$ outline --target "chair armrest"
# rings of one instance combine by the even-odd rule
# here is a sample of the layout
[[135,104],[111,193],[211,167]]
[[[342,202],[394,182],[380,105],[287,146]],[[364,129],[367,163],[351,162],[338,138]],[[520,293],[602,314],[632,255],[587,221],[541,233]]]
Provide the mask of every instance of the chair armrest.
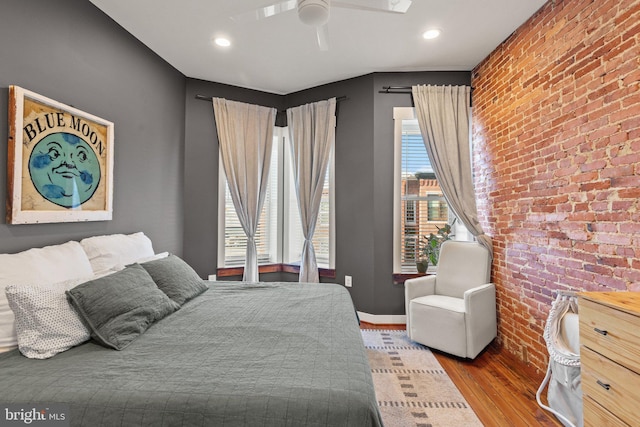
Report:
[[404,284],[405,288],[405,296],[406,304],[410,300],[419,297],[429,295],[433,295],[435,292],[436,275],[428,275],[406,280]]
[[493,283],[489,283],[472,288],[465,291],[463,296],[465,303],[465,311],[472,315],[475,306],[475,310],[482,309],[486,307],[492,307],[495,312],[496,299],[495,286]]
[[411,325],[410,302],[412,299],[428,295],[433,295],[435,292],[436,275],[428,275],[406,280],[404,284],[405,288],[405,301],[406,327],[407,333],[410,338],[413,338]]
[[465,311],[466,313],[465,322],[467,333],[467,357],[474,358],[489,343],[497,336],[497,329],[496,291],[494,284],[490,283],[467,290],[464,294]]

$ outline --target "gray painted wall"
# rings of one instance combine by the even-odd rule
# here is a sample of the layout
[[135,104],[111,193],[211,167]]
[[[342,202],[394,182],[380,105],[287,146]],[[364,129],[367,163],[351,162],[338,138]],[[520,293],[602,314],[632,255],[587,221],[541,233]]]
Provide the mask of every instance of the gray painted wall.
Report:
[[379,94],[383,86],[409,86],[417,84],[451,84],[455,85],[470,84],[470,72],[408,72],[404,73],[376,73],[307,90],[286,96],[286,108],[335,96],[347,96],[347,100],[340,103],[337,120],[336,137],[336,282],[344,284],[344,275],[352,275],[353,287],[349,288],[357,310],[373,314],[396,315],[404,314],[404,285],[393,285],[393,249],[392,245],[393,233],[393,107],[413,106],[410,94]]
[[[168,250],[183,256],[203,277],[215,272],[217,265],[217,202],[218,144],[211,104],[195,99],[196,94],[221,97],[283,109],[335,96],[347,96],[339,105],[336,138],[336,283],[344,283],[344,275],[352,275],[354,284],[350,291],[357,309],[371,314],[404,314],[403,287],[392,284],[393,106],[411,106],[411,95],[379,94],[381,86],[423,84],[470,84],[470,72],[377,73],[334,83],[283,96],[193,79],[187,79],[148,49],[90,3],[82,0],[3,0],[0,20],[0,116],[7,118],[8,85],[15,84],[115,122],[115,159],[114,220],[102,222],[26,225],[8,225],[0,218],[0,254],[99,234],[126,233],[142,230],[152,238],[156,251]],[[0,150],[0,200],[6,200],[7,148]],[[263,280],[293,280],[293,275],[276,273],[263,276]],[[7,119],[0,119],[0,134],[7,135]],[[285,124],[281,114],[277,123]]]
[[212,103],[195,99],[196,94],[211,97],[218,97],[276,108],[280,111],[283,107],[283,96],[195,79],[187,79],[186,90],[186,110],[184,198],[184,259],[205,279],[209,274],[215,274],[217,267],[217,245],[218,233],[217,229],[218,189],[218,142]]
[[[393,121],[393,106],[412,106],[410,94],[380,94],[381,86],[423,84],[470,84],[470,72],[420,72],[415,73],[376,73],[329,84],[284,96],[276,95],[191,79],[187,79],[185,170],[185,259],[204,277],[215,272],[217,259],[217,202],[218,146],[211,104],[194,99],[196,94],[221,97],[283,109],[336,96],[347,96],[346,100],[339,103],[336,133],[336,282],[344,284],[344,275],[353,276],[353,287],[349,289],[358,310],[374,314],[404,314],[403,285],[393,285],[392,275]],[[260,280],[294,280],[293,275],[283,274],[262,275]]]
[[0,252],[14,252],[33,247],[59,243],[92,235],[144,231],[153,240],[155,249],[181,253],[183,244],[183,167],[185,78],[86,0],[3,0],[0,9],[0,134],[4,140],[0,146],[0,200],[3,204],[7,197],[6,190],[7,151],[6,146],[7,125],[8,85],[17,85],[111,121],[115,123],[115,153],[114,208],[113,221],[57,224],[7,225],[2,214],[0,220]]
[[393,211],[392,207],[393,189],[393,134],[394,130],[393,107],[412,107],[412,97],[408,94],[383,94],[379,93],[383,86],[409,86],[417,84],[450,85],[470,85],[471,77],[469,72],[426,72],[424,73],[382,73],[374,75],[374,118],[373,163],[375,171],[372,184],[374,189],[372,228],[375,234],[374,251],[372,264],[375,278],[371,291],[374,295],[374,306],[370,312],[374,314],[404,314],[404,285],[393,285],[393,249],[392,245],[393,233]]
[[373,152],[374,126],[374,78],[373,74],[337,82],[295,93],[286,96],[286,108],[333,97],[347,96],[347,99],[339,103],[337,114],[335,153],[336,277],[335,282],[344,284],[344,275],[350,275],[353,279],[353,287],[349,289],[357,310],[372,313],[375,306],[373,287],[375,280],[373,262],[375,235],[372,222],[373,178],[375,171]]

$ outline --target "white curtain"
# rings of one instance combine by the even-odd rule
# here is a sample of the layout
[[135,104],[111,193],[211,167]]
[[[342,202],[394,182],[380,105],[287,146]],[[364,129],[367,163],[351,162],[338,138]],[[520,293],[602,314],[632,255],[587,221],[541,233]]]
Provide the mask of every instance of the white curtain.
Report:
[[276,115],[276,109],[217,98],[213,98],[213,105],[221,157],[229,189],[238,218],[247,237],[247,245],[243,281],[258,282],[259,278],[257,251],[255,237],[266,192],[273,139],[273,132]]
[[287,109],[287,122],[291,144],[292,166],[300,216],[304,237],[299,277],[299,282],[319,282],[319,275],[314,247],[312,241],[315,230],[321,199],[326,172],[335,138],[335,120],[336,98]]
[[422,85],[411,87],[416,113],[423,139],[437,179],[445,197],[456,215],[483,246],[487,248],[493,258],[493,249],[491,237],[485,235],[478,219],[471,167],[470,138],[470,86],[440,86]]

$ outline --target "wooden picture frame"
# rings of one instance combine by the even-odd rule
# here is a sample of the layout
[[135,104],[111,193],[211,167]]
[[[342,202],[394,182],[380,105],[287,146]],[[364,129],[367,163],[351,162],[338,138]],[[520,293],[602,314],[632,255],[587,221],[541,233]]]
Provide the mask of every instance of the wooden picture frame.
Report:
[[114,124],[108,121],[17,86],[11,85],[9,91],[8,179],[6,222],[10,224],[23,224],[112,220],[114,140]]

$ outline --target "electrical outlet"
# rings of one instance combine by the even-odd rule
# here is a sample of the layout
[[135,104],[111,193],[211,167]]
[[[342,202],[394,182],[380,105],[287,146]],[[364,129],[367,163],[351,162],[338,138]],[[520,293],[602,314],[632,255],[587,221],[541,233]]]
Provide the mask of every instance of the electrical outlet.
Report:
[[217,278],[215,274],[212,274],[208,276],[208,280],[211,281],[216,281]]
[[352,287],[352,276],[345,276],[345,287]]

